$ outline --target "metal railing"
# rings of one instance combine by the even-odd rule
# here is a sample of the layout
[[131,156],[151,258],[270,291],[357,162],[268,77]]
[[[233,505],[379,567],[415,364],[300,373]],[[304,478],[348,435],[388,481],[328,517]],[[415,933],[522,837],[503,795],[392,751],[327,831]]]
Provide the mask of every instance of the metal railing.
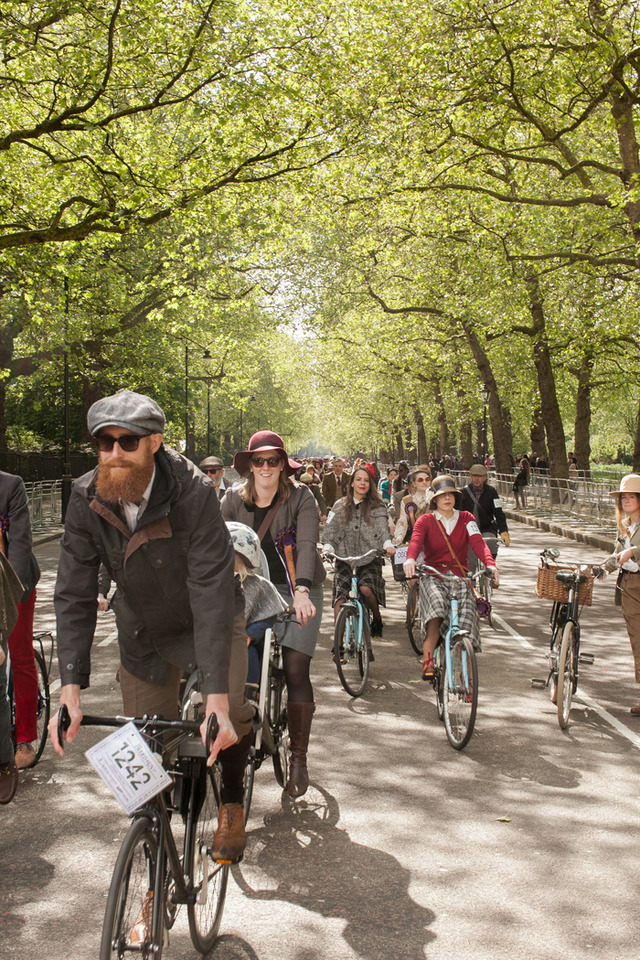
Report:
[[[567,479],[555,478],[532,470],[528,485],[520,489],[519,497],[527,513],[540,514],[550,518],[567,518],[602,527],[616,527],[615,500],[608,493],[618,485],[608,480],[595,479],[583,477]],[[489,471],[488,482],[495,486],[504,505],[516,508],[517,504],[513,485],[517,469],[511,474],[499,474]],[[456,484],[461,487],[469,482],[468,472],[455,474]]]
[[27,482],[25,484],[29,505],[32,531],[36,532],[52,527],[61,526],[62,494],[62,484],[60,480],[51,481]]

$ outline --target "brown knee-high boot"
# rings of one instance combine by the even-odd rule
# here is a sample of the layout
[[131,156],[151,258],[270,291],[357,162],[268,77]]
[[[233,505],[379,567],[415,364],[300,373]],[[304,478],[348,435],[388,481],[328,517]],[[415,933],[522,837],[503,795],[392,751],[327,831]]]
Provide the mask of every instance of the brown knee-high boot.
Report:
[[289,701],[287,708],[287,713],[291,752],[290,761],[289,779],[286,788],[289,795],[293,798],[301,796],[307,792],[309,782],[306,759],[311,726],[315,706],[314,702],[293,703]]

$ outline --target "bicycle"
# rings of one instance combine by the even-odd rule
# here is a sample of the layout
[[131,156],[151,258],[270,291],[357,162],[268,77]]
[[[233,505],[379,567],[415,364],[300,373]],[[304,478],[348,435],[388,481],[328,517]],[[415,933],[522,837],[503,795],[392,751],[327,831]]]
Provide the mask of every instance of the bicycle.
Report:
[[438,718],[443,721],[449,742],[454,749],[460,750],[467,744],[472,735],[477,711],[478,691],[478,676],[476,655],[467,631],[459,629],[459,591],[461,584],[465,584],[465,589],[469,589],[469,584],[485,575],[479,570],[463,578],[448,572],[443,572],[424,564],[420,564],[415,568],[420,577],[433,576],[451,585],[449,622],[445,635],[440,637],[434,653],[435,670],[431,682],[436,693]]
[[[282,645],[275,631],[269,627],[265,634],[257,708],[258,712],[255,724],[255,738],[248,758],[244,781],[244,814],[246,822],[250,812],[255,774],[267,757],[271,756],[276,780],[279,786],[284,788],[288,780],[290,751],[287,718],[287,690],[284,670]],[[203,700],[197,685],[197,674],[193,673],[187,681],[182,698],[183,710],[187,709],[187,716],[198,717]],[[276,623],[296,622],[295,614],[290,611],[284,611],[276,619]]]
[[[483,575],[477,579],[477,589],[481,596],[486,600],[488,612],[484,618],[489,626],[493,627],[491,614],[492,608],[492,598],[494,589],[492,576],[489,572],[483,561],[470,551],[469,559],[470,567],[472,572],[481,571]],[[497,536],[491,532],[486,532],[481,535],[495,560],[497,556],[500,542]]]
[[604,571],[600,565],[574,562],[556,563],[561,551],[551,548],[541,551],[536,584],[536,592],[539,598],[552,600],[553,604],[549,620],[551,631],[549,650],[546,656],[549,662],[549,672],[546,680],[531,680],[532,686],[548,687],[552,703],[556,704],[559,725],[563,730],[568,725],[572,696],[577,692],[580,664],[592,665],[595,655],[580,653],[580,617],[583,605],[591,606],[593,582],[602,576]]
[[[42,632],[33,635],[34,655],[38,688],[37,693],[36,716],[36,737],[34,742],[35,758],[26,769],[33,768],[42,755],[46,744],[50,711],[50,694],[49,679],[51,662],[53,654],[53,639],[51,633]],[[16,710],[13,677],[10,654],[8,652],[7,665],[7,695],[10,704],[11,720],[11,732],[14,748],[16,747],[15,732]],[[48,663],[45,655],[43,642],[46,638],[51,643]]]
[[[220,798],[215,772],[217,764],[210,768],[207,763],[211,743],[216,736],[217,722],[213,713],[208,723],[206,747],[201,741],[199,722],[185,719],[169,721],[147,716],[140,718],[83,716],[84,726],[122,727],[130,721],[141,731],[155,752],[161,753],[164,764],[173,779],[173,791],[169,799],[164,790],[131,814],[132,820],[117,857],[108,894],[100,948],[100,960],[121,960],[130,953],[139,953],[144,960],[160,960],[167,932],[174,925],[180,905],[186,904],[191,941],[196,950],[204,955],[210,951],[218,935],[226,893],[230,863],[211,859],[211,846],[216,828]],[[58,732],[60,740],[69,723],[68,711],[63,704],[58,713]],[[181,853],[175,835],[181,822],[185,825]],[[134,928],[143,928],[134,938]]]
[[387,555],[384,550],[371,549],[361,556],[341,557],[336,554],[325,554],[325,556],[351,565],[351,583],[348,600],[341,605],[336,621],[334,631],[333,656],[340,681],[344,689],[353,697],[360,697],[366,688],[369,672],[371,643],[370,630],[371,611],[360,597],[357,579],[357,568],[353,564],[361,559],[378,557],[383,558]]

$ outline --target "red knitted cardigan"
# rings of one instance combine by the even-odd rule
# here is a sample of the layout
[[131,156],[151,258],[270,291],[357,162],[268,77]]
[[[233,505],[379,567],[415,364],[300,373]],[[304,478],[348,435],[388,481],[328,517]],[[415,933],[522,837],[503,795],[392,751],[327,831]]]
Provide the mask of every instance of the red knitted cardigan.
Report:
[[[441,571],[449,571],[460,576],[461,572],[451,554],[434,513],[430,512],[419,517],[414,527],[407,553],[407,559],[417,559],[422,550],[424,553],[424,562]],[[460,511],[457,522],[453,530],[448,536],[453,550],[464,567],[468,567],[469,546],[488,568],[496,565],[484,540],[479,531],[473,514],[467,511]]]

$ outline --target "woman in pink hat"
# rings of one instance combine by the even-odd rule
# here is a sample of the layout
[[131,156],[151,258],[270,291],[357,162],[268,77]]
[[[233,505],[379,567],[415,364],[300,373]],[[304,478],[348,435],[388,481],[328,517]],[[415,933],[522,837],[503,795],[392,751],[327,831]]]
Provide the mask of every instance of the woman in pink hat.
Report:
[[[622,478],[619,490],[609,494],[616,498],[616,511],[618,534],[615,546],[615,553],[619,568],[615,599],[616,605],[621,605],[628,633],[634,659],[635,671],[635,680],[640,683],[640,491],[640,474],[631,474]],[[630,708],[630,713],[635,716],[640,716],[640,703]]]
[[223,519],[243,522],[257,532],[268,561],[270,578],[296,615],[297,623],[289,623],[282,641],[284,652],[284,667],[288,696],[288,721],[291,750],[290,774],[286,789],[291,797],[302,796],[308,788],[307,751],[313,714],[315,709],[310,673],[310,662],[313,657],[322,617],[323,593],[322,586],[326,573],[318,553],[319,520],[316,502],[308,487],[295,481],[292,476],[302,465],[287,455],[281,436],[271,431],[260,431],[251,437],[247,450],[236,453],[233,466],[245,481],[227,492],[221,503]]

